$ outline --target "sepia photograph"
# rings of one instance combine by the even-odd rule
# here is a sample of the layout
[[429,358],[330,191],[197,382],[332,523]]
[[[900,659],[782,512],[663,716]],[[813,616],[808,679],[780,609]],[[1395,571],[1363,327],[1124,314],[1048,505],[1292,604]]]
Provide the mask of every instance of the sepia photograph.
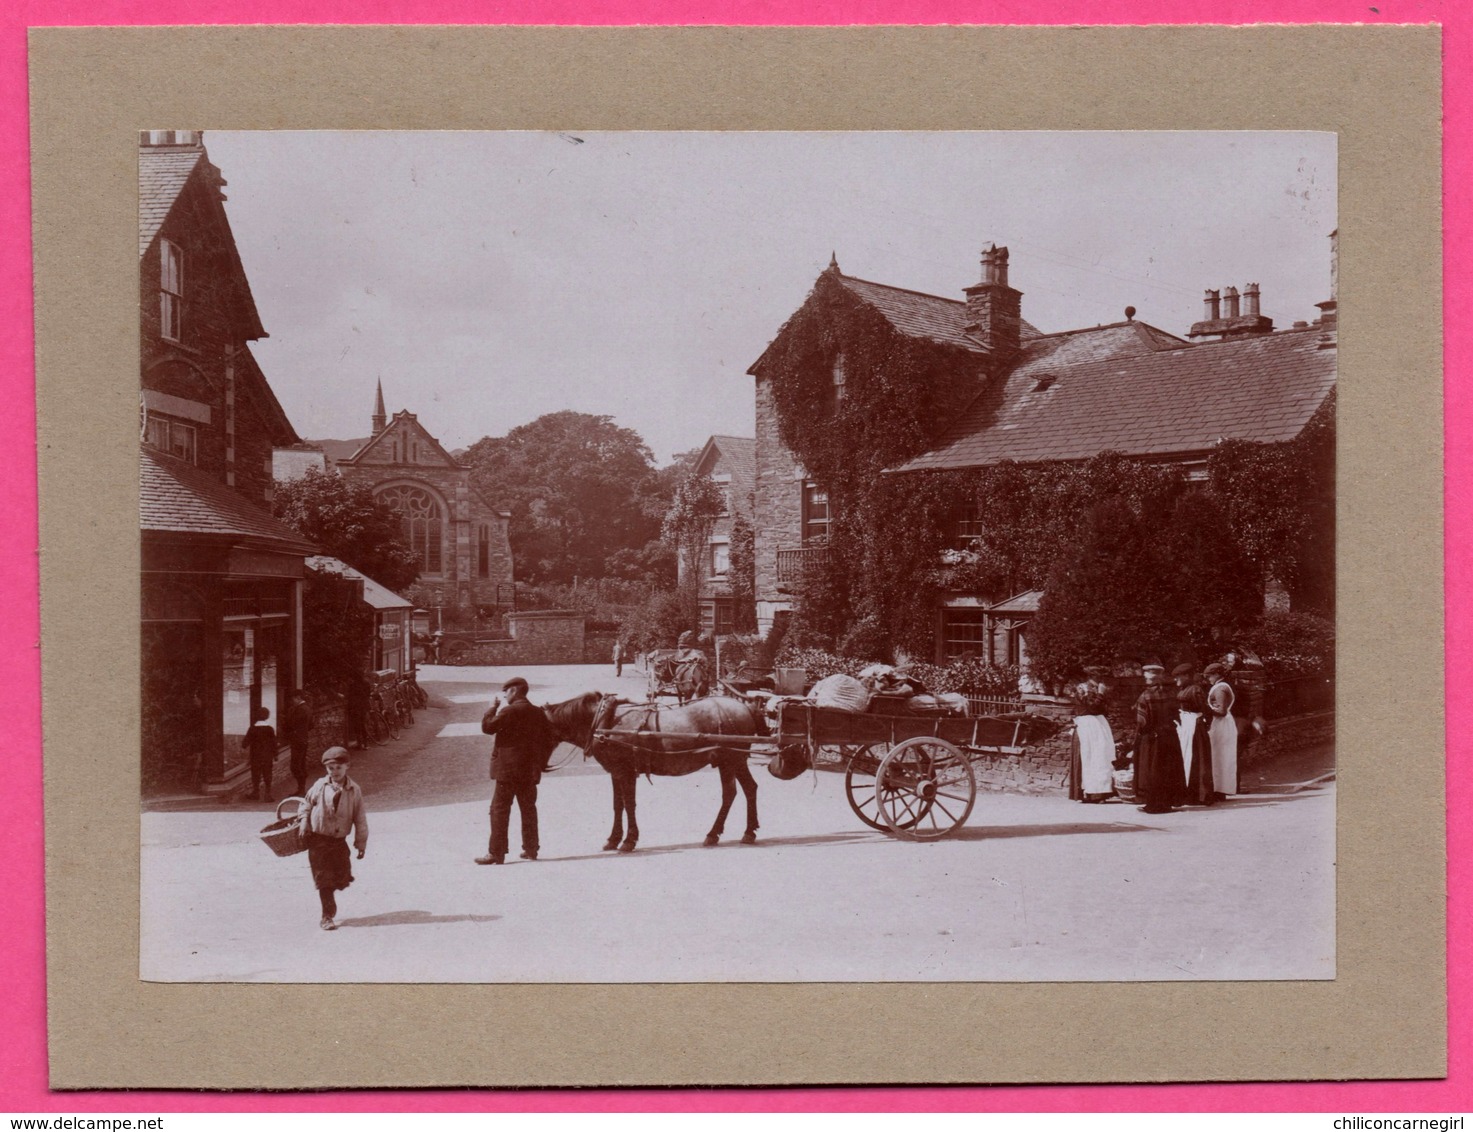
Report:
[[1336,978],[1335,740],[1337,137],[1311,132],[716,132],[234,131],[164,128],[138,135],[141,694],[139,977],[154,983],[846,983],[1328,980]]

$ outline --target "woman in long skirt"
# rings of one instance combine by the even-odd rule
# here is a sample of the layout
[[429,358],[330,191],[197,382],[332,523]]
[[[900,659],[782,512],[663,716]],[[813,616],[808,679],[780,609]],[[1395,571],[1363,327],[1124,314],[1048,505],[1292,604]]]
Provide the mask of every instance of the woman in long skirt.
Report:
[[1204,674],[1211,683],[1207,696],[1208,709],[1211,720],[1209,730],[1214,791],[1214,798],[1221,799],[1238,791],[1237,754],[1237,726],[1232,710],[1235,699],[1234,690],[1227,680],[1224,665],[1214,664],[1208,666]]
[[1108,685],[1103,681],[1109,670],[1090,666],[1085,670],[1088,678],[1071,692],[1075,729],[1071,766],[1070,799],[1087,803],[1101,803],[1114,793],[1112,764],[1115,758],[1115,744],[1106,714]]
[[1151,664],[1142,668],[1148,684],[1136,703],[1137,726],[1135,784],[1136,793],[1144,803],[1140,809],[1148,813],[1165,813],[1184,803],[1186,788],[1177,729],[1177,704],[1175,696],[1165,684],[1164,666]]
[[1172,671],[1178,688],[1177,696],[1179,716],[1178,733],[1187,788],[1186,799],[1188,804],[1211,805],[1214,799],[1207,691],[1197,679],[1192,664],[1180,664]]

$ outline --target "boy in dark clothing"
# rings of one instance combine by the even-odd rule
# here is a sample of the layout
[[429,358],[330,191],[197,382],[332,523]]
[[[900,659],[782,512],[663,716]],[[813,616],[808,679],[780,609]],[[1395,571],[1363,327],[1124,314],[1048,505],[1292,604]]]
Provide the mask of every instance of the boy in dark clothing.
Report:
[[303,694],[298,691],[293,697],[286,714],[286,736],[291,752],[290,760],[291,772],[296,781],[297,795],[304,795],[306,790],[307,763],[308,747],[313,720],[311,710]]
[[264,789],[264,801],[272,802],[272,779],[273,765],[277,752],[277,739],[273,728],[265,722],[270,716],[269,710],[260,706],[253,711],[253,723],[242,739],[242,750],[248,751],[252,788],[250,799],[260,800]]

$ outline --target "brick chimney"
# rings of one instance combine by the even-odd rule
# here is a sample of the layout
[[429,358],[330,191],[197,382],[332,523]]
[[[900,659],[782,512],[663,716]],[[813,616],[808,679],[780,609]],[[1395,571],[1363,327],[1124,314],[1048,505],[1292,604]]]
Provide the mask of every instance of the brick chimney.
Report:
[[981,251],[981,281],[965,290],[968,321],[964,328],[968,334],[979,340],[988,350],[1004,355],[1016,352],[1020,345],[1021,331],[1021,293],[1008,285],[1008,249],[989,242]]
[[[1227,286],[1220,291],[1208,289],[1205,293],[1203,320],[1193,324],[1188,333],[1188,338],[1210,338],[1225,339],[1270,333],[1273,329],[1273,321],[1260,313],[1260,291],[1257,283],[1248,283],[1241,294],[1235,286]],[[1240,312],[1240,298],[1243,306]]]

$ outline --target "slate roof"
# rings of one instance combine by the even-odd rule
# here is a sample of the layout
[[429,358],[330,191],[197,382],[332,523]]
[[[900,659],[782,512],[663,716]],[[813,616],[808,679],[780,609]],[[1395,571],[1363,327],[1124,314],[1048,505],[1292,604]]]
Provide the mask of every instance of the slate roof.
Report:
[[1208,451],[1223,437],[1276,442],[1296,437],[1335,386],[1337,349],[1322,347],[1325,340],[1317,329],[1295,330],[1196,345],[1184,344],[1153,328],[1128,323],[1041,337],[1027,343],[1007,377],[978,395],[933,449],[894,470],[911,471],[983,466],[1008,460],[1027,462],[1086,459],[1108,449],[1136,456],[1165,456]]
[[734,482],[751,487],[755,482],[756,465],[755,454],[755,439],[722,435],[712,435],[708,442],[708,448],[712,446],[719,450],[725,467],[731,475]]
[[307,568],[320,573],[332,573],[363,582],[363,600],[376,610],[392,610],[413,609],[412,603],[337,558],[324,555],[318,555],[305,558]]
[[165,147],[143,146],[139,153],[139,257],[145,255],[189,178],[205,154],[203,148],[198,146]]
[[302,536],[233,490],[191,464],[146,448],[140,448],[140,529],[147,532],[205,535],[272,545],[276,549],[309,555],[315,548]]
[[[965,301],[955,300],[855,278],[835,272],[836,277],[846,288],[882,313],[892,325],[905,334],[951,344],[979,353],[986,353],[985,349],[975,337],[965,333],[963,327],[971,321]],[[1024,340],[1038,336],[1039,331],[1024,320],[1020,319],[1020,335]]]
[[323,452],[329,467],[337,463],[350,458],[367,445],[371,438],[366,438],[344,440],[328,439],[309,440],[305,442],[318,448]]

